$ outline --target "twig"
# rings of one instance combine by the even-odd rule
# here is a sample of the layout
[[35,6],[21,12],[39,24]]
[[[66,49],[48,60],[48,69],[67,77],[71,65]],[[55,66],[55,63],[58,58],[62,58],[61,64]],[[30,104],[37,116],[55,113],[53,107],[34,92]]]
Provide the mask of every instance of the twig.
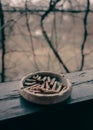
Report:
[[87,0],[87,5],[85,15],[83,20],[84,30],[84,34],[83,41],[81,47],[81,62],[80,71],[83,69],[84,65],[85,58],[84,51],[85,45],[87,38],[88,33],[87,30],[87,23],[88,17],[90,6],[90,0]]
[[[74,10],[66,9],[68,10],[63,9],[59,9],[55,8],[56,9],[52,9],[51,12],[55,12],[53,11],[58,12],[71,13],[82,13],[86,12],[87,10],[83,9],[85,10],[76,10],[72,9]],[[48,10],[44,9],[27,9],[27,12],[33,13],[37,13],[41,12],[42,13],[43,12],[44,13]],[[10,9],[6,10],[8,9],[4,9],[4,12],[12,13],[19,12],[25,13],[25,9],[18,9],[14,10]],[[88,13],[89,12],[93,13],[93,10],[88,10]]]
[[26,13],[25,12],[26,19],[26,23],[27,29],[29,33],[31,45],[33,56],[35,65],[36,65],[37,70],[39,70],[38,66],[36,62],[36,57],[34,51],[33,41],[32,38],[32,34],[29,23],[28,18],[27,7],[28,9],[27,4],[27,0],[26,0],[25,5],[25,7],[26,11],[25,9]]
[[58,38],[57,33],[56,20],[56,13],[54,11],[54,16],[53,23],[55,36],[54,35],[55,39],[55,44],[57,50],[58,45],[57,47],[58,42],[57,44]]
[[40,24],[42,32],[43,35],[48,44],[52,50],[54,54],[58,60],[62,65],[67,73],[71,72],[69,70],[64,63],[57,51],[54,47],[51,41],[48,36],[46,31],[45,30],[43,22],[48,15],[51,11],[51,10],[55,8],[56,4],[61,0],[57,0],[53,3],[52,4],[52,0],[50,2],[50,4],[48,10],[42,15]]

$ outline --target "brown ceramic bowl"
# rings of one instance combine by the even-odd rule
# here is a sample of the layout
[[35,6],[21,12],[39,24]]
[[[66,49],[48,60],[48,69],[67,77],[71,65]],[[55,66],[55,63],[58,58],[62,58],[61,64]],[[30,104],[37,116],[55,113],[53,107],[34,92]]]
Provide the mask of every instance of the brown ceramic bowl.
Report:
[[[65,75],[55,73],[48,71],[41,71],[34,73],[30,73],[24,76],[21,80],[19,84],[19,89],[21,96],[22,96],[27,100],[33,103],[46,105],[51,104],[55,104],[61,102],[65,100],[71,95],[72,87],[70,82],[69,79],[66,78]],[[63,91],[63,89],[58,93],[49,94],[41,93],[34,93],[28,90],[28,87],[24,86],[24,84],[25,80],[32,76],[35,76],[33,75],[45,76],[50,76],[52,78],[56,78],[57,81],[65,85],[66,87]]]

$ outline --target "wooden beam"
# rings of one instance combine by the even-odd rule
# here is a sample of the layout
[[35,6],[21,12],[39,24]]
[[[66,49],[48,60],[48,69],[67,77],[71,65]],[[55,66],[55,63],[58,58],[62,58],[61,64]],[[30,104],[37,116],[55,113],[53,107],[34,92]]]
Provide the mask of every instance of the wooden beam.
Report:
[[[7,120],[13,118],[21,117],[24,116],[28,115],[32,115],[38,112],[46,111],[46,106],[39,105],[33,104],[24,100],[20,95],[18,89],[18,83],[16,80],[15,82],[11,82],[1,83],[0,86],[0,121]],[[76,104],[89,101],[93,99],[93,70],[87,70],[89,71],[84,71],[72,73],[70,73],[66,75],[70,80],[71,81],[73,86],[72,91],[71,97],[66,101],[64,102],[65,106],[71,106],[72,104]],[[56,108],[61,110],[63,105],[63,103],[60,103],[60,107],[57,107],[57,104],[56,107]]]

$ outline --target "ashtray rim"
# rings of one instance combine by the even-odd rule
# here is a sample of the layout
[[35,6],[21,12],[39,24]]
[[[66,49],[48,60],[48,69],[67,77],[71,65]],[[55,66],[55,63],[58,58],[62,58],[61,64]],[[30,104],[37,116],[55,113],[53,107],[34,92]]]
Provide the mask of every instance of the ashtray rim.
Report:
[[[38,71],[34,73],[29,73],[22,77],[20,81],[19,82],[19,91],[21,95],[22,96],[26,99],[30,101],[31,102],[38,103],[39,104],[39,102],[35,101],[35,99],[39,101],[40,100],[42,102],[42,100],[46,99],[47,100],[48,99],[49,100],[53,100],[54,97],[54,100],[57,100],[58,96],[59,98],[64,97],[64,99],[62,100],[63,99],[59,99],[62,101],[66,99],[71,95],[72,87],[72,85],[70,81],[64,74],[60,74],[55,72],[49,71]],[[59,79],[65,80],[67,86],[67,90],[66,88],[65,90],[58,93],[52,94],[48,94],[34,93],[30,92],[28,89],[24,88],[23,83],[26,78],[32,75],[36,75],[34,74],[44,74],[42,75],[46,74],[50,74],[51,76],[51,74],[55,76],[61,78]],[[47,103],[47,104],[50,104],[53,102],[49,101],[49,103]],[[44,103],[43,104],[46,104],[46,103],[47,102]],[[40,103],[41,105],[42,103]],[[57,101],[56,102],[57,104]]]

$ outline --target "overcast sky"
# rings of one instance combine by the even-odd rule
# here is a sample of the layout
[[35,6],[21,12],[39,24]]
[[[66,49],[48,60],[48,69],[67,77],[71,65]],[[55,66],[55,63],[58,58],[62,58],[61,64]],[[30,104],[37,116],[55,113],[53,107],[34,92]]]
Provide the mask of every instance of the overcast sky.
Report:
[[[24,2],[27,0],[2,0],[3,3],[9,3],[11,6],[20,7],[24,5]],[[45,3],[51,1],[49,0],[28,0],[26,1],[31,1],[31,3],[36,4],[37,4],[37,2],[41,1],[41,3]],[[82,2],[80,3],[85,2],[88,0],[78,0],[78,2]],[[91,4],[93,4],[93,0],[90,0]]]

